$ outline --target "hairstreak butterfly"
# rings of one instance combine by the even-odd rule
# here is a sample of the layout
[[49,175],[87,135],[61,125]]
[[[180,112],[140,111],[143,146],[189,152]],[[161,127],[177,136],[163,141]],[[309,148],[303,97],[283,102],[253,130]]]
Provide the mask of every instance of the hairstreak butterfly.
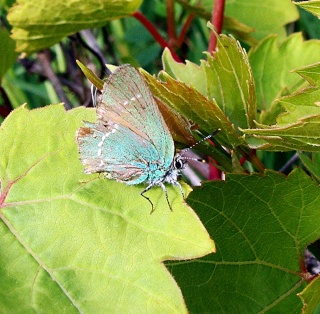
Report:
[[[150,202],[153,212],[154,208],[152,201],[144,194],[154,186],[160,186],[165,194],[168,205],[171,208],[165,183],[169,183],[179,188],[184,198],[183,190],[177,178],[189,158],[183,155],[188,149],[183,150],[179,153],[175,154],[174,142],[168,128],[148,87],[140,73],[130,65],[124,65],[117,68],[105,81],[101,95],[97,96],[97,105],[96,110],[98,119],[97,123],[85,122],[86,126],[78,129],[77,137],[82,163],[84,164],[86,173],[94,173],[101,172],[108,178],[123,182],[130,186],[146,182],[147,186],[140,194]],[[217,133],[217,131],[202,140],[205,140]]]

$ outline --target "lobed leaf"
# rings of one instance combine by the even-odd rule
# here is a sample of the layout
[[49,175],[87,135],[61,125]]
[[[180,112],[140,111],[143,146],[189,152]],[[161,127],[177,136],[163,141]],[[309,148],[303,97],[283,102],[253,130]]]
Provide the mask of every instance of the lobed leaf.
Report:
[[2,247],[0,254],[0,279],[2,288],[0,294],[0,309],[5,312],[52,312],[53,307],[56,312],[78,313],[119,312],[185,313],[186,309],[180,289],[161,262],[170,259],[191,259],[214,251],[214,243],[191,208],[184,204],[179,190],[168,186],[169,197],[174,211],[170,211],[161,188],[153,188],[147,194],[156,207],[154,213],[150,216],[150,204],[139,195],[145,186],[131,186],[105,179],[97,174],[89,175],[84,174],[74,135],[84,119],[94,121],[96,117],[94,110],[79,108],[66,112],[61,104],[30,111],[23,107],[13,111],[0,127],[0,150],[2,154],[0,161],[0,231]]
[[320,68],[320,63],[294,70],[310,83],[315,85],[304,89],[292,95],[280,98],[275,101],[268,114],[264,116],[264,120],[274,125],[269,125],[257,123],[258,128],[249,130],[242,130],[246,135],[246,139],[251,148],[271,150],[299,150],[315,152],[320,151],[320,141],[319,137],[320,127],[320,116],[319,103],[320,91],[319,86],[320,82],[319,78]]
[[232,37],[221,35],[218,40],[217,51],[213,55],[207,54],[207,61],[202,61],[200,67],[190,62],[183,64],[175,62],[167,50],[164,52],[163,57],[164,70],[174,78],[179,80],[196,89],[211,100],[214,99],[224,113],[236,127],[247,127],[252,126],[255,118],[256,110],[256,105],[254,81],[246,53],[241,47],[239,43]]
[[[283,43],[279,44],[276,36],[270,36],[265,39],[256,47],[250,50],[249,54],[249,58],[255,80],[257,96],[257,106],[261,111],[269,110],[274,100],[279,97],[293,93],[305,85],[305,81],[298,76],[290,73],[293,69],[300,67],[319,61],[320,47],[320,41],[316,40],[303,41],[302,33],[295,33],[287,38]],[[266,121],[260,120],[261,124]]]
[[[213,313],[301,313],[302,303],[297,295],[306,285],[308,277],[304,265],[304,248],[320,237],[320,188],[302,170],[296,169],[287,177],[275,172],[268,171],[262,176],[255,174],[251,175],[229,174],[225,181],[214,181],[205,183],[190,194],[187,201],[194,208],[217,244],[217,253],[198,260],[181,262],[166,262],[181,288],[190,312]],[[186,272],[191,272],[192,276],[185,276]]]

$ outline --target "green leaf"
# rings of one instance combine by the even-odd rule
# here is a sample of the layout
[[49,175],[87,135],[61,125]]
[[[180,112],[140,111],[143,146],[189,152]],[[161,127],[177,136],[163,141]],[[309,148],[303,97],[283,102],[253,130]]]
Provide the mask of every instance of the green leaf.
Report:
[[258,128],[242,131],[247,134],[246,139],[251,148],[257,149],[276,150],[301,150],[315,152],[320,151],[320,141],[319,137],[320,127],[320,113],[319,108],[320,86],[320,63],[319,63],[293,70],[314,86],[310,86],[292,95],[280,98],[274,102],[269,112],[265,115],[263,119],[270,124],[276,123],[272,126],[260,123],[257,123]]
[[320,63],[316,63],[312,65],[309,65],[293,70],[293,72],[297,73],[305,79],[312,85],[320,87],[320,73],[319,69],[320,67]]
[[0,50],[0,83],[2,79],[7,70],[13,65],[18,56],[18,54],[14,51],[15,45],[14,41],[10,38],[9,34],[5,29],[1,28],[0,29],[0,43],[1,41]]
[[[170,270],[182,289],[189,311],[195,313],[301,313],[302,303],[297,295],[306,285],[308,275],[304,266],[304,248],[320,237],[320,187],[298,168],[287,177],[276,172],[268,171],[262,176],[255,174],[249,176],[234,174],[227,175],[226,181],[217,181],[205,183],[190,194],[187,202],[194,208],[217,244],[217,253],[198,260],[187,262],[166,262]],[[186,272],[195,274],[186,276]]]
[[166,79],[166,83],[158,80],[145,71],[141,70],[140,71],[146,80],[154,96],[162,101],[185,117],[198,125],[200,129],[210,134],[215,130],[219,128],[224,130],[224,134],[218,134],[216,137],[228,147],[232,145],[238,146],[245,143],[242,139],[236,132],[228,119],[214,100],[209,100],[194,88],[187,85],[179,81],[175,80],[165,73],[161,75]]
[[88,68],[84,65],[78,60],[76,60],[77,65],[78,65],[83,73],[92,84],[100,91],[102,91],[104,83],[104,81],[100,79]]
[[[278,40],[276,36],[271,36],[262,41],[258,46],[250,50],[249,54],[249,58],[255,80],[257,95],[257,105],[260,110],[266,110],[270,109],[272,103],[276,98],[296,91],[306,83],[300,77],[290,72],[296,68],[311,64],[319,61],[320,47],[320,41],[316,40],[303,41],[302,33],[296,33],[287,38],[284,42],[279,45]],[[264,121],[259,121],[263,123]]]
[[232,1],[226,1],[225,14],[235,18],[246,25],[255,29],[256,31],[251,35],[260,40],[270,34],[278,34],[279,38],[284,39],[286,38],[286,31],[285,26],[299,18],[298,10],[295,7],[290,0],[284,0],[280,1],[274,0],[265,0],[262,2],[247,0],[236,0]]
[[320,153],[314,153],[312,154],[312,158],[310,158],[305,154],[301,152],[299,153],[299,157],[303,164],[312,175],[320,182]]
[[179,112],[185,117],[197,124],[200,129],[210,134],[215,129],[220,128],[224,130],[223,134],[219,135],[224,145],[231,148],[241,145],[246,145],[235,127],[252,125],[256,111],[255,104],[255,92],[253,78],[246,54],[237,41],[233,38],[222,35],[218,43],[218,52],[213,55],[207,55],[208,61],[202,60],[200,67],[189,61],[184,64],[178,63],[174,61],[169,51],[165,50],[163,56],[164,72],[160,75],[166,82],[159,81],[147,73],[142,71],[154,95],[162,101]]
[[184,204],[180,192],[176,188],[168,187],[169,198],[174,212],[169,210],[162,188],[153,188],[148,195],[156,207],[154,213],[150,214],[150,204],[139,195],[145,186],[130,186],[95,175],[84,174],[75,139],[76,130],[87,120],[95,121],[96,117],[94,110],[79,108],[65,112],[61,104],[30,111],[23,106],[16,110],[5,120],[0,129],[0,181],[1,185],[0,200],[1,267],[0,274],[1,289],[0,296],[0,307],[3,312],[37,312],[78,313],[111,313],[118,312],[185,313],[186,309],[181,291],[162,263],[164,260],[189,259],[207,254],[214,251],[214,243],[191,208]]
[[[249,35],[252,36],[259,40],[270,34],[278,34],[281,39],[286,38],[286,33],[285,26],[289,23],[299,19],[298,11],[294,5],[292,4],[290,0],[284,0],[280,1],[276,0],[264,0],[263,2],[259,2],[250,0],[234,0],[232,1],[226,1],[225,10],[225,15],[237,21],[237,24],[234,24],[235,28],[235,32],[239,26],[239,22],[247,26],[248,29],[253,29],[256,31]],[[213,7],[213,0],[204,0],[200,2],[196,0],[179,0],[179,2],[197,14],[198,14],[209,20],[211,19],[211,14]],[[234,31],[234,27],[230,27],[231,24],[228,20],[228,31]]]
[[[229,33],[233,34],[240,40],[250,45],[250,46],[255,45],[259,42],[255,38],[251,34],[256,30],[242,23],[236,19],[228,16],[224,16],[223,25],[224,29]],[[201,2],[193,3],[193,1],[185,0],[177,0],[183,7],[194,14],[203,18],[208,21],[211,20],[211,13],[210,8],[204,7],[203,5],[205,1]],[[212,9],[212,1],[210,4]]]
[[320,293],[319,295],[320,287],[320,277],[316,277],[301,293],[298,294],[301,298],[304,304],[303,313],[306,314],[319,314],[320,312]]
[[43,0],[36,5],[33,0],[17,0],[16,5],[12,7],[8,15],[8,20],[13,27],[12,32],[12,36],[16,41],[17,51],[29,54],[38,50],[49,47],[58,42],[63,38],[84,29],[104,26],[107,21],[128,16],[138,9],[143,0],[117,0],[111,1],[93,0],[89,1],[73,0],[59,0],[57,1]]
[[306,10],[313,14],[319,18],[320,16],[320,1],[318,0],[307,0],[309,1],[293,2],[293,3],[301,8]]
[[186,64],[177,63],[172,57],[168,50],[164,51],[163,58],[164,70],[174,78],[179,80],[191,87],[195,87],[200,92],[211,100],[214,99],[225,114],[236,127],[251,126],[255,118],[256,108],[256,104],[254,82],[250,66],[245,52],[237,41],[232,37],[220,35],[217,46],[217,52],[212,55],[207,54],[207,61],[201,60],[200,67],[190,62],[186,62]]

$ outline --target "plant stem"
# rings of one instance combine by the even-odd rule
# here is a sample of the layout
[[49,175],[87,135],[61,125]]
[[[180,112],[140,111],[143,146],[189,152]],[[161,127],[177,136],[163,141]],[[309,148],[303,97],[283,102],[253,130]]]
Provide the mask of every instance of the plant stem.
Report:
[[168,39],[168,43],[170,47],[174,47],[176,39],[175,19],[174,8],[174,0],[167,0],[167,29]]
[[0,86],[0,93],[4,101],[4,105],[2,106],[0,106],[0,115],[4,118],[6,118],[10,113],[13,109],[11,105],[11,103],[7,94],[4,89]]
[[[219,36],[222,30],[224,14],[225,0],[215,0],[213,8],[212,17],[211,23],[212,23],[215,28],[216,32]],[[217,40],[215,32],[211,32],[208,50],[210,53],[215,51],[216,47]]]
[[264,173],[266,168],[265,167],[258,157],[257,157],[255,149],[248,152],[245,148],[239,147],[237,147],[239,153],[247,160],[259,171],[259,173],[263,174]]
[[182,62],[180,58],[176,54],[169,45],[160,34],[154,26],[141,12],[137,11],[132,14],[133,18],[134,17],[141,22],[141,23],[150,33],[154,38],[160,45],[162,48],[166,48],[167,47],[170,51],[172,55],[173,58],[178,62]]
[[195,16],[192,12],[188,17],[184,24],[182,28],[179,36],[176,43],[177,48],[180,48],[185,39],[186,34]]

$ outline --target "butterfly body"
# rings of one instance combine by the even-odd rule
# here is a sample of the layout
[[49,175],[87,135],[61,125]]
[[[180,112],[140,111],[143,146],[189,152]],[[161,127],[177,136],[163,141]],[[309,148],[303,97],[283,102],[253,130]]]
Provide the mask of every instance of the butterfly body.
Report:
[[97,123],[85,122],[86,126],[79,129],[77,133],[77,137],[82,163],[84,164],[86,173],[102,172],[107,178],[116,180],[131,185],[136,185],[144,182],[148,185],[140,194],[151,203],[153,211],[153,202],[143,194],[154,186],[160,186],[165,193],[170,208],[167,192],[164,183],[169,183],[178,186],[183,195],[182,189],[177,180],[180,170],[184,168],[185,160],[178,154],[174,155],[174,143],[168,128],[146,83],[138,71],[128,64],[116,69],[114,73],[109,76],[104,85],[103,90],[97,101]]

